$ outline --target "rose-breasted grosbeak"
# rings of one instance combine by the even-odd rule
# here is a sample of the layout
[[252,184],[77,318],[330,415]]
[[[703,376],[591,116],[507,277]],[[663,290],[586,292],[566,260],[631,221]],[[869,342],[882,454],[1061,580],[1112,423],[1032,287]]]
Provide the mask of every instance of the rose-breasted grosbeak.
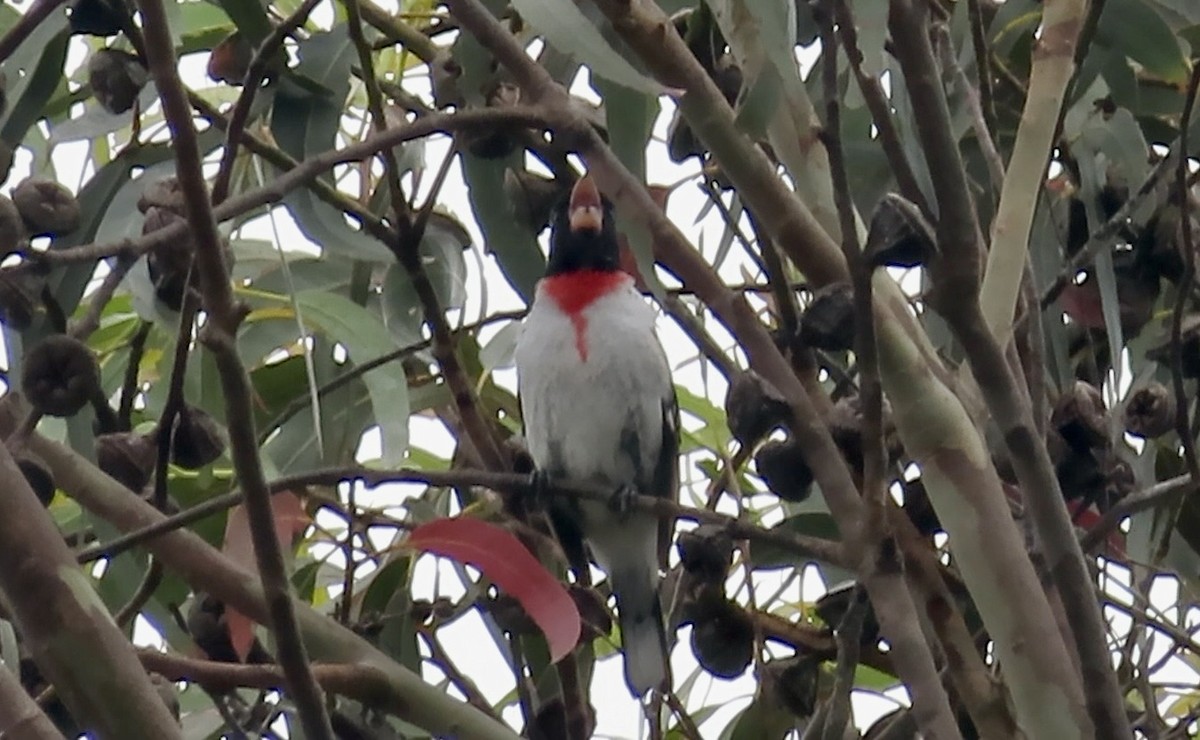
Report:
[[671,530],[670,522],[627,510],[629,493],[676,498],[677,490],[678,412],[668,361],[655,333],[655,312],[635,288],[633,277],[622,270],[611,204],[603,199],[589,176],[578,182],[553,222],[549,260],[516,348],[520,398],[528,448],[540,473],[613,487],[612,503],[553,499],[551,517],[565,550],[580,552],[580,538],[588,544],[594,561],[607,573],[616,602],[625,658],[625,677],[631,690],[638,697],[666,682],[668,651],[657,587],[660,561],[664,564]]

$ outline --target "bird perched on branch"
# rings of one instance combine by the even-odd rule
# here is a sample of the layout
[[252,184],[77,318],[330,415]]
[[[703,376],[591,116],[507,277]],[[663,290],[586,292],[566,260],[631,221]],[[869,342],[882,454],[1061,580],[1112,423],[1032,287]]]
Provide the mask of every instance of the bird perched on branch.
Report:
[[611,486],[615,494],[609,503],[553,499],[550,519],[569,553],[571,541],[585,540],[596,563],[607,573],[616,602],[624,653],[626,682],[637,697],[666,683],[668,668],[668,649],[657,591],[659,569],[669,545],[670,523],[645,513],[629,511],[632,494],[677,497],[678,410],[667,359],[655,332],[655,313],[635,288],[634,279],[620,268],[619,248],[611,204],[602,198],[590,176],[576,183],[565,206],[559,209],[553,221],[548,265],[515,350],[519,389],[528,448],[540,474]]

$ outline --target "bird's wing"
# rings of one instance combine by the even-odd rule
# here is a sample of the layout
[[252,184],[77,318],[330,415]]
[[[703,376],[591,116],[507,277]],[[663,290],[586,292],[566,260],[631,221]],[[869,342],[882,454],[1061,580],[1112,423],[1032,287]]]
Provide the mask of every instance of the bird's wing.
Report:
[[[678,499],[678,465],[677,461],[680,443],[680,423],[679,408],[673,385],[667,397],[662,399],[662,444],[654,472],[652,494],[674,501]],[[664,517],[659,521],[658,539],[659,566],[666,570],[674,525],[674,518]]]

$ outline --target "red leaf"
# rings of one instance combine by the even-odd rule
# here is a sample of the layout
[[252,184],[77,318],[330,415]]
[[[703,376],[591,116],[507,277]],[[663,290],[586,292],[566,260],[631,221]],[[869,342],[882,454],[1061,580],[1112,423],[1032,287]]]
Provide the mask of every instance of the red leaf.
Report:
[[[247,513],[243,504],[232,508],[227,519],[225,536],[222,550],[227,557],[251,572],[258,572]],[[289,491],[283,491],[272,496],[272,510],[276,537],[283,548],[289,549],[293,537],[306,529],[310,520],[299,499]],[[237,655],[244,662],[254,641],[253,621],[227,605],[225,612],[231,643]]]
[[561,583],[542,566],[519,540],[502,527],[470,517],[436,519],[411,531],[408,542],[411,547],[450,558],[477,568],[489,579],[520,602],[526,612],[545,634],[553,661],[557,661],[571,652],[578,640],[581,628],[581,619],[575,603]]
[[1085,328],[1092,329],[1104,328],[1105,324],[1102,305],[1097,281],[1089,277],[1087,281],[1081,284],[1073,284],[1065,287],[1060,295],[1060,302],[1066,314],[1075,322]]

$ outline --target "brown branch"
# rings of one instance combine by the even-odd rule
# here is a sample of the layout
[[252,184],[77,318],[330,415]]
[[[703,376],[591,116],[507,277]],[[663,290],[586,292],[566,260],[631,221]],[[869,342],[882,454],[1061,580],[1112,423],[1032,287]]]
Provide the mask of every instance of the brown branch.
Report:
[[987,38],[981,6],[981,0],[968,0],[968,10],[971,32],[972,46],[975,58],[978,84],[979,102],[986,128],[995,136],[997,129],[995,102],[991,64],[991,51]]
[[68,332],[71,336],[84,341],[98,328],[103,311],[130,270],[137,261],[127,256],[117,256],[109,266],[109,272],[104,278],[100,286],[90,295],[87,309],[84,315],[80,319],[70,322]]
[[1085,244],[1073,255],[1068,257],[1059,273],[1041,295],[1040,306],[1043,310],[1049,307],[1067,286],[1071,285],[1079,272],[1091,264],[1101,250],[1112,246],[1113,241],[1128,225],[1132,214],[1141,209],[1148,199],[1157,189],[1160,183],[1174,170],[1178,147],[1178,141],[1169,154],[1157,163],[1139,187],[1103,225],[1091,231]]
[[226,139],[221,161],[212,186],[212,201],[219,204],[227,196],[234,163],[254,99],[266,75],[268,67],[282,46],[286,38],[305,22],[320,0],[305,0],[291,15],[273,29],[255,51],[242,83],[242,90],[228,118],[228,124],[225,129]]
[[[278,665],[229,663],[199,659],[143,648],[137,651],[137,656],[146,670],[156,673],[173,682],[182,681],[203,685],[210,692],[221,693],[243,688],[266,690],[283,690],[288,685],[285,673]],[[314,664],[312,668],[314,676],[322,687],[333,693],[357,699],[370,706],[388,694],[384,677],[376,670],[369,667],[350,664]]]
[[25,689],[9,667],[0,665],[0,738],[7,740],[62,740],[63,736]]
[[[820,30],[824,60],[822,78],[826,110],[826,127],[822,136],[829,159],[834,194],[842,236],[842,251],[851,275],[856,330],[854,350],[859,373],[859,395],[862,412],[862,494],[865,515],[856,534],[861,544],[859,572],[865,583],[871,583],[870,576],[889,587],[870,590],[876,613],[893,612],[916,616],[917,611],[903,574],[903,562],[887,522],[889,500],[887,492],[888,461],[883,424],[883,393],[878,360],[872,278],[873,270],[863,256],[855,227],[855,213],[841,142],[841,109],[837,78],[837,51],[832,2],[814,8]],[[893,626],[888,635],[899,664],[906,667],[905,679],[914,698],[914,714],[923,733],[939,737],[961,737],[930,650],[918,625],[910,625],[902,631]],[[839,628],[838,687],[830,703],[823,737],[830,738],[843,734],[848,720],[850,683],[858,661],[857,638],[866,604],[858,611],[857,631],[851,616],[856,610],[849,610]],[[853,653],[841,634],[845,628],[851,633]]]
[[[356,635],[304,603],[296,601],[297,616],[316,662],[350,663],[378,671],[387,690],[385,699],[373,705],[423,727],[436,736],[456,736],[465,740],[516,740],[516,733],[425,682]],[[147,549],[196,590],[208,592],[261,624],[269,622],[267,600],[254,575],[233,563],[191,531],[173,531],[147,543]],[[87,510],[124,532],[147,527],[165,520],[162,514],[62,444],[34,435],[30,440],[31,448],[49,465],[59,485]],[[109,705],[128,713],[130,687],[114,680],[110,670],[107,681],[90,683],[116,685],[123,694]],[[0,429],[11,430],[21,409],[10,407],[0,410]],[[37,588],[25,591],[42,599],[46,591],[41,580]],[[72,668],[77,669],[79,652],[76,648],[71,658]],[[146,737],[158,740],[174,736],[166,732]],[[141,736],[120,732],[110,736],[135,738]],[[8,518],[0,516],[0,530]],[[26,522],[20,521],[20,528],[27,529]],[[0,540],[0,547],[4,547],[8,540]],[[62,641],[61,629],[55,635]],[[138,675],[145,676],[138,665]]]
[[205,328],[206,345],[214,354],[224,394],[234,467],[246,493],[246,505],[256,560],[268,606],[270,625],[276,637],[276,651],[306,736],[319,740],[332,740],[333,733],[322,693],[311,672],[307,651],[297,623],[290,582],[280,543],[276,535],[272,507],[256,443],[249,378],[238,355],[235,338],[244,313],[234,300],[221,240],[203,172],[203,165],[188,99],[180,79],[169,24],[162,0],[137,0],[143,22],[147,62],[156,85],[174,145],[177,175],[188,213],[188,224],[197,246],[193,265],[199,276],[208,322]]
[[[432,334],[432,352],[449,389],[467,439],[484,465],[491,469],[502,470],[509,467],[491,426],[481,413],[474,385],[468,377],[459,359],[448,323],[421,256],[420,247],[434,204],[457,152],[452,146],[438,172],[425,205],[413,220],[401,188],[399,167],[393,149],[383,150],[384,170],[391,196],[392,210],[398,226],[397,239],[388,243],[399,263],[405,270],[423,310],[424,318]],[[344,0],[349,18],[350,35],[358,52],[372,122],[377,131],[386,132],[388,124],[383,108],[383,100],[374,71],[371,49],[362,34],[359,0]]]
[[1072,704],[1082,700],[1087,713],[1074,719],[1082,729],[1091,725],[1099,738],[1129,738],[1123,700],[1111,665],[1104,623],[1093,582],[1077,540],[1047,449],[1037,434],[1029,404],[1024,400],[1008,364],[1004,350],[987,325],[979,301],[981,255],[975,211],[969,195],[965,173],[949,121],[949,113],[928,35],[925,5],[907,0],[896,0],[890,5],[889,24],[909,93],[916,108],[925,112],[919,132],[933,178],[939,207],[938,238],[942,256],[929,268],[935,284],[931,300],[948,322],[964,348],[978,385],[1007,445],[1027,508],[1036,526],[1050,573],[1062,597],[1081,667],[1082,679],[1063,687]]
[[[1196,270],[1190,209],[1191,199],[1187,181],[1189,173],[1189,129],[1196,101],[1197,87],[1200,83],[1200,65],[1195,65],[1192,71],[1187,90],[1185,105],[1181,118],[1175,174],[1176,195],[1179,200],[1181,240],[1180,246],[1184,256],[1184,271],[1180,279],[1171,322],[1170,366],[1175,407],[1175,429],[1181,444],[1187,471],[1193,483],[1200,486],[1200,464],[1189,417],[1190,404],[1185,389],[1183,358],[1182,323],[1191,291],[1182,286],[1192,286]],[[1154,553],[1155,563],[1165,557],[1181,506],[1177,505],[1171,511],[1162,537]]]
[[[554,131],[584,156],[599,186],[626,214],[639,218],[651,234],[657,257],[690,288],[694,290],[741,343],[754,369],[783,392],[792,409],[791,429],[843,531],[853,531],[860,520],[861,502],[852,477],[812,402],[758,318],[742,297],[731,292],[658,207],[643,186],[626,170],[590,126],[567,105],[567,93],[553,81],[477,0],[451,0],[450,7],[463,28],[473,34],[514,76],[525,92],[553,114]],[[624,38],[665,83],[688,90],[678,103],[702,140],[716,128],[705,124],[720,116],[732,127],[732,110],[657,5],[603,0],[598,4]],[[737,186],[740,179],[763,185],[760,214],[773,205],[777,217],[768,225],[773,237],[782,241],[790,237],[792,227],[810,234],[824,234],[809,211],[780,183],[764,154],[739,135],[726,143],[742,156],[740,161],[722,160],[721,164]],[[897,661],[910,685],[924,685],[909,672],[924,674],[933,661],[917,627],[919,617],[911,610],[879,609],[884,634],[912,660]],[[822,247],[830,242],[826,234],[823,243],[800,242],[817,255],[806,275],[823,283],[845,275],[845,262],[839,250],[827,254]],[[940,700],[916,696],[926,718],[939,717],[936,725],[954,727],[941,687]],[[891,605],[902,604],[906,595],[887,593],[891,585],[867,574],[863,580],[873,600]],[[775,184],[767,191],[762,173],[770,172]]]
[[[319,199],[331,205],[357,221],[365,232],[386,243],[395,236],[394,230],[380,218],[366,209],[355,199],[324,180],[315,178],[301,184]],[[243,129],[238,138],[240,145],[283,172],[288,172],[296,168],[300,162],[283,151],[260,137]],[[189,90],[189,99],[194,109],[206,120],[220,130],[227,131],[231,122],[215,107],[194,92]]]
[[879,133],[879,140],[901,194],[908,200],[916,205],[930,222],[936,220],[933,211],[919,185],[893,118],[890,102],[877,75],[868,75],[863,67],[864,57],[858,45],[858,37],[854,19],[847,0],[836,0],[835,11],[838,23],[837,30],[851,69],[854,74],[875,126]]
[[435,628],[418,628],[418,634],[423,638],[430,653],[429,661],[445,674],[447,679],[465,696],[468,703],[498,721],[502,721],[473,680],[461,672],[445,650],[437,636]]
[[1086,552],[1091,552],[1102,543],[1111,532],[1115,531],[1124,519],[1162,504],[1171,502],[1197,490],[1196,485],[1188,473],[1155,484],[1143,490],[1126,496],[1101,516],[1091,528],[1081,538],[1081,548]]
[[137,616],[140,611],[154,594],[163,579],[164,572],[161,562],[151,556],[147,570],[134,594],[128,600],[113,616],[113,621],[121,628],[127,627],[132,619]]
[[[501,126],[544,127],[547,117],[543,110],[528,106],[514,106],[473,109],[454,113],[435,113],[424,116],[406,125],[390,128],[387,132],[370,136],[360,142],[338,149],[333,149],[306,159],[280,175],[270,184],[227,199],[211,210],[217,221],[225,221],[241,215],[255,208],[279,202],[291,191],[308,184],[337,165],[362,161],[385,149],[397,146],[405,142],[434,134]],[[177,223],[138,238],[129,238],[114,242],[96,243],[58,250],[30,252],[28,256],[50,265],[92,261],[120,254],[139,256],[155,248],[179,239],[189,232],[187,223]]]
[[[429,471],[406,468],[383,470],[352,466],[316,470],[277,479],[268,484],[272,493],[302,489],[308,486],[333,486],[347,482],[359,482],[371,488],[387,483],[415,483],[438,487],[479,486],[508,495],[524,495],[529,493],[531,483],[528,475],[465,468],[443,471]],[[631,503],[632,510],[660,517],[668,517],[724,527],[731,537],[773,546],[796,554],[798,558],[811,558],[848,568],[848,563],[836,542],[758,526],[742,519],[652,496],[637,496]],[[117,540],[90,548],[78,554],[79,562],[87,562],[104,557],[113,557],[135,545],[148,545],[154,539],[236,505],[243,500],[243,492],[237,491],[209,499],[183,512],[158,520],[151,526],[126,534]],[[551,480],[546,490],[551,495],[604,502],[611,499],[611,490],[605,487],[570,481]]]

